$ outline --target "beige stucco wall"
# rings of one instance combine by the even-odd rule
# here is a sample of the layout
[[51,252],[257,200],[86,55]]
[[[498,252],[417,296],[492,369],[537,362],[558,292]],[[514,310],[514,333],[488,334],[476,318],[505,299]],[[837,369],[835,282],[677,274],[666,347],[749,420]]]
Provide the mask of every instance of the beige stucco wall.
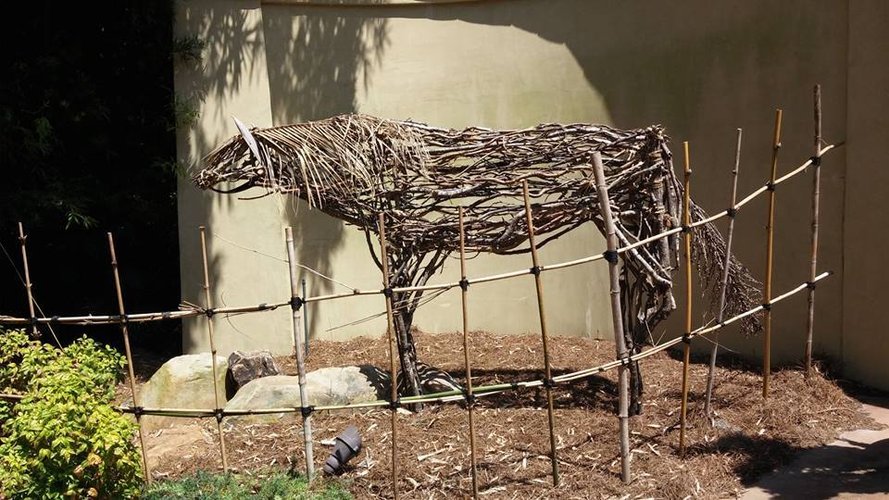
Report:
[[[176,77],[177,92],[201,95],[201,115],[195,127],[180,134],[180,157],[191,164],[235,131],[230,116],[261,126],[324,118],[337,113],[360,112],[450,126],[520,127],[546,121],[607,123],[624,129],[662,123],[674,140],[674,152],[685,139],[692,143],[695,200],[713,212],[727,206],[735,128],[745,128],[740,187],[743,194],[761,184],[767,175],[774,109],[782,106],[785,118],[780,170],[786,171],[812,155],[812,84],[822,83],[824,98],[824,137],[833,142],[849,138],[849,147],[824,159],[821,234],[820,268],[838,273],[818,290],[815,350],[851,365],[873,365],[889,348],[871,349],[870,339],[878,335],[876,319],[867,320],[868,301],[856,299],[855,319],[850,319],[850,299],[860,295],[882,301],[872,269],[874,258],[850,235],[879,225],[849,224],[851,212],[862,222],[880,216],[873,208],[882,193],[870,187],[872,174],[882,172],[878,154],[888,128],[873,95],[885,86],[885,68],[876,62],[885,53],[886,29],[870,11],[886,7],[876,0],[865,5],[838,1],[725,1],[716,6],[704,0],[674,2],[563,0],[515,0],[415,6],[322,6],[285,2],[182,0],[176,32],[197,34],[208,43],[202,69],[181,69]],[[196,191],[183,181],[179,189],[183,300],[200,301],[199,223],[209,226],[214,301],[231,305],[278,300],[289,295],[281,226],[294,225],[300,261],[355,288],[379,288],[380,279],[360,232],[291,200],[271,197],[248,201]],[[604,266],[595,265],[544,275],[551,332],[607,337],[610,329]],[[779,189],[774,288],[777,293],[808,278],[809,177],[802,177]],[[472,288],[472,327],[500,332],[538,331],[532,283],[527,279]],[[216,320],[220,349],[268,347],[282,352],[290,349],[289,310]],[[310,309],[311,331],[316,338],[341,338],[384,331],[382,319],[349,324],[383,311],[378,296],[329,302]],[[803,350],[806,298],[802,295],[775,307],[774,354],[778,362],[798,359]],[[744,209],[737,222],[737,254],[759,277],[763,277],[765,198]],[[544,261],[555,262],[600,251],[605,245],[589,226],[543,249]],[[450,292],[430,303],[417,316],[418,325],[425,330],[448,331],[459,328],[458,294]],[[529,267],[528,257],[481,257],[470,262],[471,276]],[[207,328],[196,320],[184,323],[184,350],[204,349]],[[722,336],[731,348],[749,356],[758,356],[760,343],[728,332]],[[883,375],[874,367],[848,370],[872,385],[887,386]],[[344,291],[343,287],[309,276],[311,295]],[[679,333],[678,323],[671,320],[662,327],[668,336]],[[878,231],[865,232],[875,245],[886,240]],[[454,264],[436,281],[455,278]],[[874,284],[858,289],[859,280]],[[844,273],[856,275],[854,286]]]

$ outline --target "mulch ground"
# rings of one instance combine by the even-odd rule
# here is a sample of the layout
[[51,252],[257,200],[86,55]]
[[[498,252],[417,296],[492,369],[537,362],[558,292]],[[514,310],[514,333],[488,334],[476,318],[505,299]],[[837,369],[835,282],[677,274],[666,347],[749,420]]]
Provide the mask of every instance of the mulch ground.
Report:
[[[610,372],[555,389],[555,426],[561,485],[552,487],[545,393],[541,390],[528,389],[480,399],[475,415],[479,494],[493,498],[681,498],[686,497],[721,498],[737,496],[750,481],[791,459],[799,450],[827,443],[843,431],[875,425],[836,383],[820,373],[806,381],[798,369],[777,370],[772,377],[770,399],[763,401],[758,370],[733,359],[718,366],[713,405],[721,423],[713,428],[702,413],[707,364],[701,359],[692,364],[686,456],[678,456],[681,359],[662,352],[642,362],[645,387],[643,415],[631,419],[632,481],[624,485],[620,479],[616,409],[616,372]],[[398,495],[405,498],[449,498],[471,496],[467,413],[463,404],[428,405],[421,413],[398,415]],[[357,498],[392,497],[390,413],[386,410],[314,413],[315,465],[319,470],[332,448],[319,442],[332,439],[348,425],[357,425],[365,446],[340,479]],[[297,413],[274,424],[224,423],[230,467],[236,471],[257,474],[272,469],[304,470],[301,420]],[[480,332],[472,333],[473,380],[476,385],[541,378],[542,350],[539,335],[501,336]],[[199,422],[205,437],[160,457],[153,471],[156,478],[173,478],[196,471],[221,471],[215,421],[208,419]],[[384,339],[359,338],[346,342],[313,341],[307,369],[367,363],[388,367],[387,345]],[[613,343],[573,337],[552,337],[550,347],[554,374],[577,370],[614,359]],[[416,334],[419,359],[459,377],[463,376],[462,336],[455,334]],[[282,368],[289,374],[296,374],[293,361],[281,357]],[[148,437],[149,441],[162,437],[163,431]]]

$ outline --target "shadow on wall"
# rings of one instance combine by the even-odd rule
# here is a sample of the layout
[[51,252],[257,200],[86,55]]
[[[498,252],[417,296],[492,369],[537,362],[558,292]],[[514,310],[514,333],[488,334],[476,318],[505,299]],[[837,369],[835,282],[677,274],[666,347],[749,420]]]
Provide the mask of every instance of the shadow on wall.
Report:
[[[263,22],[273,124],[279,125],[320,119],[357,110],[356,91],[359,85],[366,84],[387,46],[387,20],[364,17],[351,12],[313,12],[309,15],[295,15],[296,10],[282,6],[263,7]],[[343,222],[295,198],[285,208],[286,224],[293,226],[297,246],[296,251],[299,262],[326,276],[333,276],[332,255],[344,245],[345,232],[355,228],[346,228]],[[308,295],[312,296],[347,291],[344,287],[311,273],[300,271],[309,285]],[[317,315],[309,307],[309,332],[315,335],[321,324]]]

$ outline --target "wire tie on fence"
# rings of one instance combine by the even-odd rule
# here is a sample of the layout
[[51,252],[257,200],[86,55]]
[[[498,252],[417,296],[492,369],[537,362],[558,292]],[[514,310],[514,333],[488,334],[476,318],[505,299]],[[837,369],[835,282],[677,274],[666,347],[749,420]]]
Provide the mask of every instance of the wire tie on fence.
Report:
[[762,308],[766,311],[770,311],[772,307],[772,306],[771,302],[767,302],[762,304]]
[[311,414],[315,411],[315,407],[311,405],[308,406],[300,407],[300,412],[303,418],[307,418],[311,416]]
[[290,305],[293,309],[299,311],[302,306],[305,303],[303,299],[299,297],[294,295],[295,296],[292,296],[289,302]]
[[806,287],[811,290],[812,290],[816,289],[817,285],[817,283],[813,281],[807,281],[806,283]]
[[466,402],[468,406],[473,407],[475,406],[476,402],[476,395],[473,393],[469,393],[465,388],[463,391],[463,395]]
[[539,276],[541,272],[541,267],[539,266],[534,266],[529,269],[530,274],[531,274],[535,276]]
[[382,290],[384,295],[387,299],[391,299],[393,294],[393,291],[391,287],[387,287]]
[[469,287],[470,283],[466,277],[463,277],[459,282],[460,287],[463,291],[467,291]]
[[776,186],[775,182],[770,180],[766,185],[767,190],[774,193]]
[[615,250],[606,250],[603,254],[605,260],[611,264],[616,264],[618,261],[618,252]]
[[729,218],[734,218],[737,214],[737,208],[733,207],[726,209],[726,213]]

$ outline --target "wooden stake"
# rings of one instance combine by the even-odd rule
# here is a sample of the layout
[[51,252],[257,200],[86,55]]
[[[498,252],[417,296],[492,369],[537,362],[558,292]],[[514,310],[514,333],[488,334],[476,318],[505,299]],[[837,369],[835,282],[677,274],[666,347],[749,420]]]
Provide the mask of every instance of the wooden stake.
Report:
[[386,240],[385,221],[385,215],[381,212],[378,216],[378,230],[380,239],[383,282],[385,297],[387,320],[387,335],[389,346],[390,368],[391,434],[391,453],[392,465],[391,469],[393,493],[393,498],[398,499],[398,471],[397,448],[397,413],[398,403],[396,357],[397,348],[394,336],[394,320],[391,289],[389,285],[388,245]]
[[771,322],[772,317],[770,307],[773,267],[774,224],[775,212],[775,195],[774,184],[777,174],[778,153],[781,146],[780,139],[782,115],[782,109],[777,109],[775,122],[770,180],[768,219],[766,228],[767,236],[766,261],[766,273],[764,286],[763,303],[768,306],[764,312],[763,376],[762,397],[767,399],[769,392],[769,386],[771,363]]
[[[217,377],[217,369],[216,356],[217,352],[214,339],[214,330],[212,314],[208,314],[207,321],[208,334],[211,352],[211,363],[212,369],[215,410],[217,411],[221,410],[219,396]],[[212,311],[212,301],[209,284],[208,256],[207,251],[205,230],[205,226],[199,226],[202,253],[203,275],[203,289],[205,297],[205,307],[208,311]],[[220,450],[223,466],[223,471],[228,473],[228,465],[224,433],[222,425],[222,415],[216,417],[219,436]]]
[[[610,288],[610,298],[614,337],[617,359],[628,362],[628,354],[624,336],[623,316],[620,298],[620,273],[617,254],[618,240],[610,204],[601,156],[600,152],[593,152],[593,158],[594,178],[598,193],[598,201],[606,232],[606,240],[607,248],[606,259],[609,264]],[[629,376],[628,365],[625,363],[618,367],[618,384],[619,398],[618,415],[620,440],[621,478],[624,483],[629,483],[630,479],[629,412]]]
[[21,222],[18,222],[19,239],[21,248],[26,290],[29,310],[29,317],[32,321],[31,330],[31,337],[37,340],[40,336],[35,319],[35,309],[32,291],[32,286],[30,278],[28,256],[27,258],[26,241],[26,237],[23,230],[23,226]]
[[526,179],[523,183],[523,192],[530,248],[531,252],[534,274],[542,341],[545,373],[545,390],[547,401],[549,434],[550,438],[553,485],[558,486],[560,482],[556,445],[556,438],[554,428],[554,406],[553,402],[551,369],[548,346],[548,339],[543,299],[543,290],[532,218],[528,184]]
[[[731,252],[735,219],[735,206],[737,198],[737,187],[742,138],[742,129],[738,127],[734,167],[732,171],[732,183],[729,221],[727,230],[726,251],[724,262],[724,268],[720,291],[720,295],[717,312],[717,323],[722,323],[724,316],[727,283],[731,261]],[[711,402],[715,373],[715,368],[719,345],[718,343],[719,329],[714,335],[708,372],[705,402],[705,415],[712,420],[711,407]]]
[[[140,408],[138,396],[135,384],[134,365],[130,345],[124,305],[119,275],[118,265],[112,233],[108,232],[107,235],[111,258],[111,263],[120,316],[120,326],[123,338],[128,370],[130,388],[133,396],[133,408]],[[137,424],[140,446],[143,470],[145,471],[145,480],[149,485],[152,481],[144,438],[144,433],[141,421],[141,412],[136,412],[135,416]],[[20,222],[19,229],[24,253],[24,236]]]
[[304,348],[301,344],[300,325],[300,314],[299,309],[303,305],[298,296],[298,280],[293,236],[291,226],[285,229],[288,259],[290,275],[293,336],[296,342],[295,353],[299,378],[300,405],[302,410],[304,443],[305,449],[307,478],[310,483],[315,476],[313,452],[311,412],[309,406],[309,395],[306,388],[305,353]]
[[810,378],[812,371],[812,349],[814,322],[815,286],[814,281],[817,271],[817,260],[819,225],[820,191],[820,177],[821,157],[820,152],[822,136],[821,129],[821,90],[820,85],[815,85],[814,90],[814,159],[812,205],[811,250],[810,285],[808,296],[807,335],[805,349],[805,377]]
[[684,193],[683,224],[685,228],[684,241],[684,262],[686,282],[686,317],[683,350],[682,396],[681,403],[679,448],[681,456],[685,454],[685,436],[689,382],[690,347],[691,341],[689,336],[692,329],[692,298],[691,241],[692,235],[690,227],[691,222],[690,211],[690,180],[692,172],[690,165],[689,144],[686,140],[684,144],[685,168],[684,173]]
[[469,432],[470,454],[472,481],[473,498],[478,498],[478,490],[476,460],[474,416],[474,398],[472,382],[469,349],[467,300],[468,286],[466,267],[464,217],[464,210],[461,205],[458,212],[458,217],[460,241],[461,297],[463,338],[464,362],[466,377],[467,410],[468,414]]

